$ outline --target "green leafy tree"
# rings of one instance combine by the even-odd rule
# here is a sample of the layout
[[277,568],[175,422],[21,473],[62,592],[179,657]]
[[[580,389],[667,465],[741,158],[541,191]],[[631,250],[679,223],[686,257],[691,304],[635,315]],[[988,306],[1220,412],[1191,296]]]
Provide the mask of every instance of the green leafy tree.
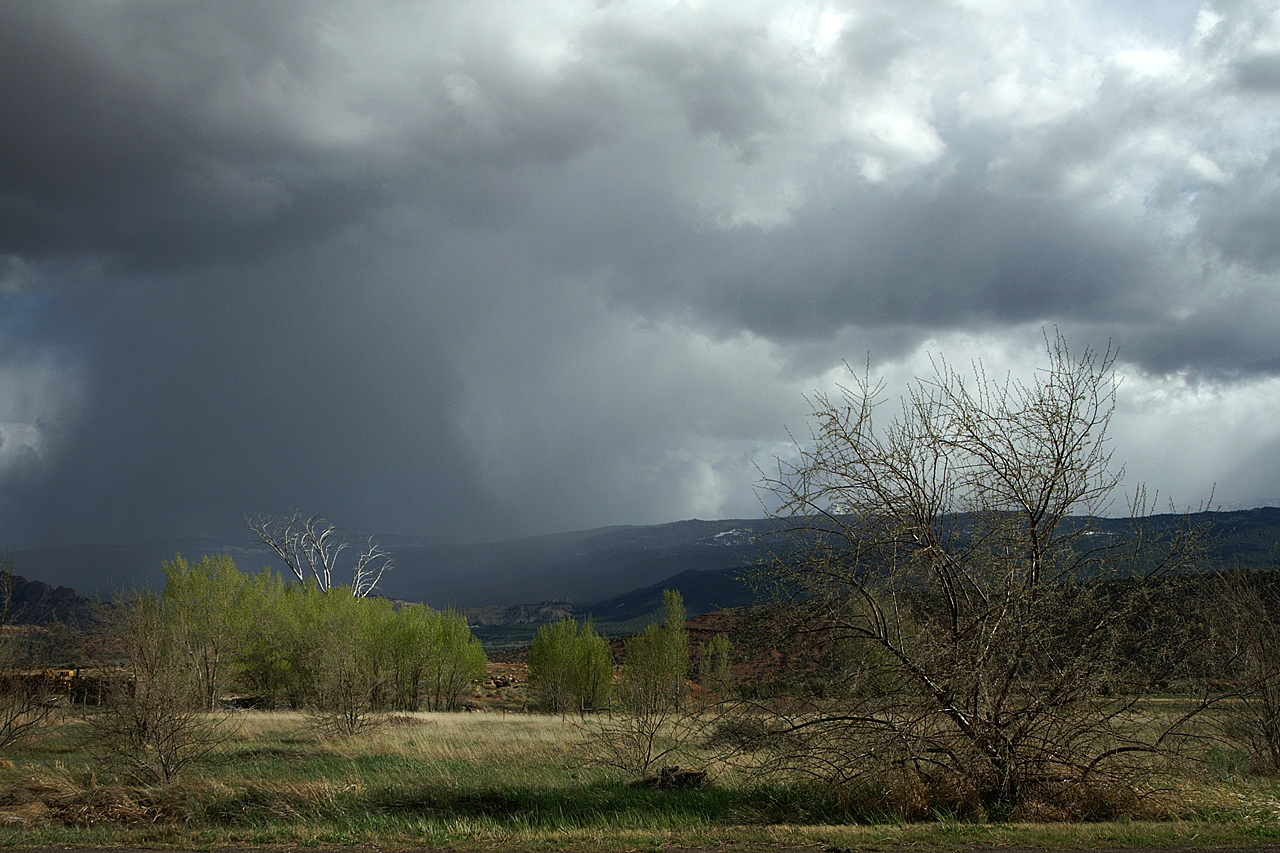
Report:
[[575,649],[578,631],[576,622],[569,617],[538,628],[529,653],[529,682],[541,706],[554,713],[565,713],[575,705],[574,687]]
[[599,763],[637,774],[647,773],[680,752],[700,728],[699,714],[686,706],[687,678],[690,662],[689,645],[683,600],[678,591],[665,590],[664,595],[664,619],[627,641],[626,657],[618,687],[624,713],[589,727],[585,746]]
[[186,663],[200,689],[201,707],[211,708],[236,676],[269,708],[281,703],[310,712],[321,729],[346,737],[375,724],[385,710],[453,710],[486,670],[487,658],[462,615],[451,610],[439,614],[419,604],[396,608],[385,598],[354,595],[345,587],[322,588],[313,578],[295,584],[268,568],[254,577],[241,576],[228,556],[213,556],[190,564],[179,555],[164,565],[167,583],[159,608],[180,661]]
[[731,675],[731,656],[733,645],[727,636],[720,634],[712,638],[709,642],[699,645],[698,662],[698,682],[701,687],[722,697],[727,696],[731,691],[732,686]]
[[417,711],[421,708],[432,664],[440,658],[435,647],[440,639],[437,623],[440,616],[425,606],[416,604],[402,607],[388,622],[386,630],[389,700],[392,710]]
[[557,714],[577,709],[580,713],[607,707],[612,693],[612,657],[606,639],[597,633],[589,620],[580,624],[569,618],[539,628],[529,654],[530,683],[544,708]]
[[237,650],[237,665],[249,687],[266,707],[274,707],[282,703],[300,709],[304,703],[303,675],[295,664],[306,657],[302,648],[301,617],[304,588],[287,583],[283,575],[266,568],[261,573],[248,579],[243,602],[243,636]]
[[313,589],[303,596],[300,645],[295,648],[306,656],[295,662],[295,668],[303,673],[307,699],[307,708],[319,730],[339,736],[351,736],[380,722],[379,695],[383,685],[383,673],[377,663],[380,615],[374,601],[357,598],[343,588],[324,590]]
[[462,699],[486,673],[487,658],[479,641],[472,633],[463,614],[450,609],[437,614],[433,632],[435,640],[432,646],[433,653],[427,664],[423,697],[430,710],[445,711],[457,710]]
[[201,704],[205,710],[213,710],[231,684],[238,647],[245,634],[247,578],[237,569],[233,559],[227,554],[209,555],[192,564],[177,553],[173,560],[164,562],[162,566],[166,582],[162,602],[165,619],[170,623],[175,639],[180,645],[179,652],[193,669],[200,688]]
[[625,706],[633,712],[645,712],[660,708],[679,708],[686,694],[686,680],[690,664],[689,645],[683,599],[678,591],[664,590],[664,618],[662,622],[652,624],[642,633],[631,638],[626,644],[626,659],[621,676],[620,691]]
[[596,631],[589,618],[579,628],[575,648],[575,666],[576,676],[574,688],[579,711],[584,713],[608,708],[612,702],[614,674],[612,653],[607,639]]

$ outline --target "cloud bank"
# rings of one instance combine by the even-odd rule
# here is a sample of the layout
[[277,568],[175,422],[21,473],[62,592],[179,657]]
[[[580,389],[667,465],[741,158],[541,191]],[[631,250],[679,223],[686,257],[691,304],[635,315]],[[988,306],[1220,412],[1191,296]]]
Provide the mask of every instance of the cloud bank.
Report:
[[317,508],[354,528],[471,540],[594,525],[757,514],[756,474],[806,423],[805,393],[838,381],[843,359],[871,364],[900,385],[935,352],[1019,370],[1035,360],[1043,328],[1059,326],[1075,345],[1118,343],[1126,376],[1114,436],[1131,475],[1178,501],[1251,505],[1280,499],[1280,143],[1280,14],[1266,2],[1127,4],[990,2],[600,3],[80,3],[33,0],[0,6],[0,214],[0,535],[6,547],[235,530],[244,512]]

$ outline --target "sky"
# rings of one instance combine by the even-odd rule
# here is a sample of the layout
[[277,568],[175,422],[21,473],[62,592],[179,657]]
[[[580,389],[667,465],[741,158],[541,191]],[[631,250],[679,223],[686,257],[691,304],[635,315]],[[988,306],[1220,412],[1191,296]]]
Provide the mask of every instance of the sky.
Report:
[[835,387],[849,364],[865,365],[899,391],[937,355],[1016,374],[1043,360],[1045,330],[1060,330],[1073,347],[1117,345],[1122,383],[1111,435],[1129,489],[1141,482],[1173,506],[1280,504],[1280,9],[1272,2],[917,0],[894,2],[551,0],[544,2],[185,2],[10,0],[0,5],[0,548],[242,532],[245,513],[323,512],[347,529],[473,541],[607,525],[760,515],[759,470],[793,453],[811,414],[805,395]]

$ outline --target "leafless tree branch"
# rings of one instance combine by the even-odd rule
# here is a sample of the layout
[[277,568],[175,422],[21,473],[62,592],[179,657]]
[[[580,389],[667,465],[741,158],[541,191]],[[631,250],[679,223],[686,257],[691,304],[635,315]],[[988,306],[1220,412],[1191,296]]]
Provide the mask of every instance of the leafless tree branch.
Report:
[[[341,535],[336,525],[322,515],[304,516],[296,510],[287,515],[278,517],[264,514],[246,518],[246,524],[280,559],[292,575],[301,582],[314,582],[321,591],[333,588],[340,556],[351,544]],[[366,597],[375,590],[384,573],[394,566],[394,557],[368,536],[359,550],[352,569],[351,590],[356,597]]]

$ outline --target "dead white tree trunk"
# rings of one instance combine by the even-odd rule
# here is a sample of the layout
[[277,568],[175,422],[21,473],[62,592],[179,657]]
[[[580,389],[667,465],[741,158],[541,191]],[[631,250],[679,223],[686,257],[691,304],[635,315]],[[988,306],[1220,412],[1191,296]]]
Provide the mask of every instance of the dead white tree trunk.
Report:
[[[304,518],[300,511],[295,510],[287,516],[278,517],[262,514],[246,519],[247,525],[282,561],[293,575],[301,582],[313,581],[322,592],[332,588],[340,554],[351,545],[339,532],[337,526],[320,514]],[[395,558],[368,536],[359,551],[352,569],[351,591],[355,597],[364,597],[373,592],[385,572],[393,566]]]

